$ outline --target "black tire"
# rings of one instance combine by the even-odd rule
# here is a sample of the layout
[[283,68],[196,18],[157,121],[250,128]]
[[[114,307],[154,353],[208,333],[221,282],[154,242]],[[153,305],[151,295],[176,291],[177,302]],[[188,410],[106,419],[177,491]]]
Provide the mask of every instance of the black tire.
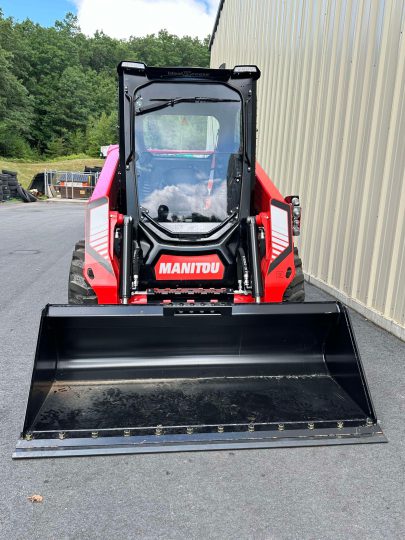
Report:
[[96,294],[84,277],[83,272],[85,256],[85,242],[83,240],[76,243],[72,256],[72,260],[69,274],[68,293],[68,303],[78,305],[94,305],[98,303]]
[[296,273],[294,278],[284,293],[283,302],[304,302],[305,298],[304,277],[302,266],[302,261],[298,253],[298,248],[294,247],[294,261]]
[[17,189],[17,193],[20,198],[26,203],[30,202],[25,192],[21,186],[18,186]]
[[17,193],[19,197],[23,200],[23,202],[29,203],[32,202],[36,202],[38,199],[35,197],[29,192],[23,188],[21,187],[23,186],[19,185],[17,187]]

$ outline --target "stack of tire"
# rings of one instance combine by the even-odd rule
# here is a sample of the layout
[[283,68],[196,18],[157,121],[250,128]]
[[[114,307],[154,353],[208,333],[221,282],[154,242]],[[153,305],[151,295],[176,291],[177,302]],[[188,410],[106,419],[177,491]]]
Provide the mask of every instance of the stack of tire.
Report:
[[17,188],[18,184],[17,177],[17,173],[11,171],[3,170],[0,176],[3,189],[3,196],[4,200],[8,200],[11,198],[18,198]]
[[17,179],[17,173],[13,171],[5,170],[3,169],[0,175],[0,202],[6,201],[12,198],[17,198],[21,199],[25,202],[33,202],[37,200],[31,193],[23,188],[19,183]]
[[10,190],[9,181],[10,176],[7,174],[2,173],[4,174],[0,174],[0,200],[1,202],[9,200],[11,198],[11,194]]

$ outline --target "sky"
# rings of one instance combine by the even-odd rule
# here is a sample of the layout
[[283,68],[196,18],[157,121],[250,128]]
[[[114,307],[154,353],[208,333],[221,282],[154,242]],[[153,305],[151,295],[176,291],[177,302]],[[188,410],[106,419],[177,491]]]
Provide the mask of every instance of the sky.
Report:
[[127,38],[131,36],[142,36],[152,33],[156,33],[161,29],[166,28],[169,32],[180,36],[189,35],[203,38],[212,32],[219,0],[0,0],[0,7],[6,17],[11,16],[20,21],[28,18],[45,26],[51,26],[57,19],[61,20],[67,12],[74,12],[78,17],[79,23],[83,32],[88,35],[92,35],[96,30],[103,30],[107,35],[117,38]]

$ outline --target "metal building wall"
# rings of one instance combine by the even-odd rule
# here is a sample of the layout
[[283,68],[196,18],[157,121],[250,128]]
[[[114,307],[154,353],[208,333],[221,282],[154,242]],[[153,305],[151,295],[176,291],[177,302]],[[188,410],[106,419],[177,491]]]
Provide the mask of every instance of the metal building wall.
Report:
[[258,89],[258,160],[285,194],[300,193],[303,206],[303,236],[301,248],[306,273],[311,281],[336,295],[377,323],[405,340],[405,27],[405,0],[224,0],[211,46],[211,66],[216,67],[226,61],[227,68],[242,63],[255,63],[263,70]]

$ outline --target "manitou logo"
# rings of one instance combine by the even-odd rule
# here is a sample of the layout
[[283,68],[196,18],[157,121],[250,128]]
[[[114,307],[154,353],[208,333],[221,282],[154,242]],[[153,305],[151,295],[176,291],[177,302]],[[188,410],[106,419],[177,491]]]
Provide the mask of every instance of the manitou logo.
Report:
[[209,262],[186,262],[178,263],[180,262],[173,263],[170,262],[166,263],[161,263],[159,270],[161,274],[218,274],[220,270],[220,262],[207,263]]
[[219,280],[223,278],[224,271],[224,267],[217,255],[207,255],[191,257],[162,255],[155,267],[156,280]]

